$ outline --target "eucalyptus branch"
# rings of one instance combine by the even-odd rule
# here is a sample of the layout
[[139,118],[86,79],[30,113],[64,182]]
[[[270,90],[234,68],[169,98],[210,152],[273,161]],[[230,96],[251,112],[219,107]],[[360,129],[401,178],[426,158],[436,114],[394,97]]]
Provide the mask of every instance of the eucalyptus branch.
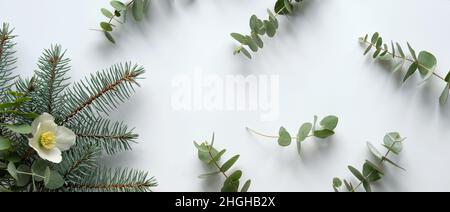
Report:
[[287,147],[287,146],[291,145],[292,141],[295,140],[297,141],[297,149],[300,154],[302,144],[306,139],[310,137],[314,137],[322,139],[325,139],[335,134],[335,130],[337,126],[339,121],[338,117],[334,116],[328,116],[321,120],[320,124],[320,128],[317,128],[318,117],[314,116],[314,123],[304,123],[300,128],[298,132],[296,137],[292,137],[290,133],[284,127],[280,127],[279,134],[278,136],[267,135],[256,131],[252,129],[247,127],[247,131],[256,135],[272,139],[278,139],[278,144],[283,147]]
[[342,180],[339,178],[333,178],[333,188],[337,193],[344,184],[347,191],[352,192],[357,191],[360,186],[364,187],[365,191],[372,192],[371,183],[381,180],[384,175],[383,165],[386,162],[396,167],[405,171],[407,171],[395,163],[389,158],[389,154],[393,153],[397,155],[403,150],[403,141],[406,139],[401,137],[399,133],[393,132],[395,133],[388,133],[384,138],[384,142],[383,147],[387,149],[387,151],[383,156],[369,141],[367,144],[368,148],[371,153],[378,161],[377,165],[369,160],[364,163],[362,172],[352,166],[348,166],[349,171],[359,180],[359,183],[355,186],[350,182],[346,180]]
[[393,68],[393,72],[396,72],[402,69],[406,62],[411,63],[405,76],[402,82],[406,82],[414,73],[418,71],[423,78],[423,82],[425,82],[433,76],[442,81],[446,84],[446,85],[441,95],[439,100],[441,105],[443,105],[447,102],[449,94],[450,86],[450,72],[444,77],[435,72],[437,64],[437,60],[435,56],[429,52],[425,51],[421,51],[417,56],[416,52],[409,43],[407,43],[408,49],[410,53],[410,56],[406,56],[400,44],[396,42],[394,46],[394,41],[391,41],[390,48],[388,44],[384,43],[382,37],[380,37],[379,33],[374,33],[369,41],[369,35],[365,35],[364,37],[360,38],[360,42],[367,46],[364,55],[368,54],[372,49],[376,49],[372,57],[375,59],[379,58],[385,60],[392,60],[394,61],[400,59]]
[[256,52],[264,47],[264,43],[261,36],[267,35],[268,37],[272,38],[276,35],[279,25],[277,17],[280,15],[291,15],[294,11],[294,1],[298,3],[303,0],[277,0],[277,1],[274,7],[274,13],[269,9],[267,10],[269,17],[267,20],[263,20],[259,19],[256,15],[251,16],[250,21],[250,27],[251,31],[250,35],[244,35],[237,33],[231,33],[231,37],[241,44],[235,48],[234,53],[235,55],[240,53],[244,54],[247,58],[251,59],[252,57],[250,53],[245,46],[247,46],[251,51]]
[[[225,178],[221,192],[239,192],[240,180],[242,176],[242,170],[237,170],[231,173],[232,174],[227,174],[227,171],[230,170],[237,161],[241,155],[236,155],[234,156],[223,164],[219,163],[222,157],[226,151],[225,149],[220,151],[214,148],[214,144],[215,136],[213,135],[211,143],[205,142],[199,145],[198,143],[194,142],[194,144],[198,151],[198,156],[201,161],[210,166],[213,166],[216,170],[216,171],[199,176],[199,178],[205,178],[218,175],[219,174],[223,175]],[[240,192],[247,192],[251,184],[251,180],[247,180],[244,184],[240,190]]]
[[[111,42],[115,44],[116,42],[114,38],[111,33],[117,26],[115,25],[114,21],[119,24],[124,24],[126,21],[126,17],[128,12],[130,9],[135,21],[138,22],[142,21],[150,3],[150,0],[132,0],[127,3],[124,3],[120,1],[114,0],[109,3],[114,9],[114,12],[102,7],[101,11],[102,13],[108,20],[100,23],[101,30],[98,31],[103,32],[106,38]],[[123,17],[123,22],[117,18]]]

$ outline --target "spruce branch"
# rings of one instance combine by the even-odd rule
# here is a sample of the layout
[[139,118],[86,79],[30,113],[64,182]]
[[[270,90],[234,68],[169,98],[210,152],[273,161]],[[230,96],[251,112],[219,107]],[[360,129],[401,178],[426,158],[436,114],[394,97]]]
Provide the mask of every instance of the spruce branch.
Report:
[[97,167],[97,161],[101,155],[101,149],[98,145],[92,144],[87,144],[63,153],[63,157],[64,159],[58,168],[60,173],[61,173],[66,182],[77,182],[86,176],[87,176],[93,173]]
[[97,168],[94,173],[85,177],[81,179],[75,183],[70,183],[64,188],[68,191],[81,192],[145,192],[150,191],[153,187],[157,186],[157,182],[153,177],[149,177],[147,173],[142,171],[123,169],[115,169],[115,170],[103,168]]
[[139,136],[133,132],[133,129],[129,129],[124,123],[120,122],[115,122],[113,123],[109,120],[102,118],[97,118],[93,120],[88,120],[81,122],[73,124],[77,138],[77,143],[81,145],[90,144],[98,144],[105,150],[107,154],[113,155],[121,151],[127,151],[131,150],[131,143],[136,143],[136,140]]
[[53,114],[55,110],[59,111],[61,106],[63,103],[62,93],[69,83],[67,81],[70,79],[65,75],[70,69],[69,63],[71,59],[65,58],[65,51],[61,51],[61,46],[55,45],[49,49],[45,49],[43,55],[39,58],[38,65],[38,70],[35,70],[37,91],[38,93],[35,97],[35,101],[38,101],[41,106],[40,106],[36,112],[40,113],[46,112],[50,114]]
[[116,108],[118,104],[123,102],[130,97],[134,90],[134,85],[140,85],[135,81],[140,78],[145,72],[144,68],[136,65],[132,66],[129,62],[124,65],[120,64],[112,67],[108,70],[101,71],[91,75],[91,79],[84,79],[86,80],[75,84],[72,89],[66,93],[65,104],[65,115],[60,124],[65,124],[78,117],[84,118],[92,116],[92,113],[100,113],[107,114],[112,110]]
[[0,97],[4,98],[4,92],[11,87],[13,83],[12,83],[16,76],[11,72],[16,68],[15,64],[18,58],[14,57],[15,52],[13,49],[16,44],[12,41],[16,36],[12,34],[14,30],[9,28],[9,24],[4,23],[0,29]]

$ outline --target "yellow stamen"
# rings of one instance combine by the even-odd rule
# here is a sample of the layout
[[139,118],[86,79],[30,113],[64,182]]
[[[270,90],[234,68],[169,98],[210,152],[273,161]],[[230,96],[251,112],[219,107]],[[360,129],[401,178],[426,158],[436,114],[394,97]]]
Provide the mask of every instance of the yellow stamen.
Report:
[[56,144],[56,136],[53,132],[49,131],[41,134],[39,142],[42,147],[48,150],[50,150],[54,148]]

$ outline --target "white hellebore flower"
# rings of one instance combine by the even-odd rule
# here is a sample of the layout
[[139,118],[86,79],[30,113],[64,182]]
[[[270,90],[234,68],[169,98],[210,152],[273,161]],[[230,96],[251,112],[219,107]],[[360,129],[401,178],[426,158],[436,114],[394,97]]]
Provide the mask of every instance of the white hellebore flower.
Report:
[[55,163],[60,163],[62,160],[62,152],[70,149],[76,142],[76,135],[69,129],[65,127],[57,125],[54,120],[54,117],[47,113],[44,113],[33,121],[32,126],[32,133],[33,137],[29,139],[29,146],[33,148],[38,154],[41,158],[49,161]]

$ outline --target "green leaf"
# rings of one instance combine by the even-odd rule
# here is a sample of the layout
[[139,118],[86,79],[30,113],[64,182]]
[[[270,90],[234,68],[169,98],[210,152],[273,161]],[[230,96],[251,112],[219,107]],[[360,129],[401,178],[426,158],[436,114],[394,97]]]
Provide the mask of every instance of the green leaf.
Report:
[[241,155],[237,155],[233,157],[223,164],[221,168],[219,169],[223,172],[226,172],[227,171],[236,163],[240,156]]
[[52,190],[58,189],[59,188],[63,186],[65,182],[64,181],[64,180],[60,174],[54,171],[50,170],[51,169],[47,167],[45,173],[45,178],[44,182],[45,188]]
[[401,138],[400,134],[396,132],[391,132],[393,133],[388,133],[384,138],[384,144],[392,150],[395,154],[399,154],[402,150],[403,149],[403,145],[402,142],[406,139],[402,138]]
[[398,165],[394,162],[388,158],[384,157],[383,160],[396,167],[404,171],[405,171],[407,170],[402,167]]
[[251,184],[251,180],[247,180],[241,189],[241,192],[248,192],[249,189]]
[[[27,185],[30,181],[31,176],[27,174],[17,173],[17,177],[18,177],[16,185],[20,187]],[[28,166],[24,165],[20,165],[16,170],[24,173],[30,173],[30,168]]]
[[297,142],[299,143],[304,141],[309,135],[312,129],[312,124],[310,123],[306,123],[301,126],[297,135]]
[[417,71],[418,67],[418,66],[417,62],[413,62],[415,63],[412,63],[407,72],[403,80],[403,82],[405,82]]
[[450,83],[447,83],[447,84],[442,93],[440,97],[440,104],[443,105],[447,102],[449,94],[450,87]]
[[408,41],[407,45],[410,52],[414,60],[417,61],[418,60],[416,54],[415,50],[413,49],[409,43]]
[[239,186],[240,182],[238,181],[225,181],[225,182],[221,190],[221,192],[238,192],[239,188]]
[[394,43],[391,39],[391,44],[392,54],[392,58],[395,59],[396,51],[394,44]]
[[8,130],[15,133],[22,134],[31,134],[32,130],[32,127],[30,125],[26,124],[19,125],[15,125],[1,124],[0,126],[2,126],[4,127]]
[[377,32],[375,32],[372,37],[371,39],[371,43],[374,44],[376,44],[378,40],[379,36],[379,33]]
[[13,162],[9,162],[7,168],[8,173],[16,180],[18,180],[17,170],[15,164]]
[[284,6],[288,12],[288,13],[292,13],[293,11],[292,4],[288,1],[290,0],[284,0]]
[[376,45],[377,50],[381,50],[381,46],[383,45],[383,39],[380,37],[379,37],[375,45]]
[[369,150],[373,155],[374,156],[378,159],[381,160],[383,156],[382,155],[370,142],[367,142],[367,145]]
[[34,163],[32,165],[31,170],[33,174],[40,175],[38,176],[34,176],[34,180],[39,182],[44,180],[45,179],[39,176],[45,176],[45,173],[48,166],[47,167],[47,162],[43,161],[45,160],[38,160],[34,161]]
[[119,11],[122,11],[127,9],[126,5],[123,3],[119,1],[111,1],[110,3],[112,7]]
[[340,188],[343,184],[341,180],[342,179],[336,178],[334,178],[333,181],[333,187],[336,188]]
[[102,22],[101,21],[100,26],[104,31],[109,32],[113,31],[112,26],[110,23],[106,22]]
[[272,22],[272,23],[277,30],[279,26],[278,20],[274,14],[268,9],[267,11],[269,15],[269,21]]
[[335,134],[335,132],[331,130],[325,129],[321,130],[314,131],[313,136],[319,138],[324,139],[329,137]]
[[335,130],[338,124],[339,118],[335,116],[327,116],[320,122],[320,126],[321,125],[323,129],[327,129],[333,131]]
[[276,32],[276,28],[272,22],[265,20],[264,19],[264,24],[266,31],[267,35],[271,38],[275,36]]
[[430,78],[436,69],[437,61],[436,57],[432,54],[426,51],[423,51],[419,53],[418,60],[418,64],[419,64],[418,68],[421,74],[424,78],[426,80]]
[[400,44],[397,42],[396,44],[398,52],[399,52],[400,56],[404,59],[406,59],[406,55],[405,55],[403,50]]
[[210,148],[207,144],[203,143],[200,145],[196,142],[194,140],[194,145],[200,152],[204,152],[208,153],[210,149]]
[[21,157],[16,153],[12,153],[8,154],[5,158],[6,160],[10,162],[17,163],[21,161]]
[[366,49],[363,55],[367,55],[370,51],[372,49],[372,45],[369,45]]
[[224,154],[225,154],[226,150],[225,149],[221,151],[214,156],[208,163],[208,164],[212,164],[219,161]]
[[301,156],[302,144],[301,142],[296,142],[297,144],[297,152],[299,156]]
[[366,161],[366,162],[363,167],[363,174],[365,179],[369,182],[375,182],[381,179],[383,174],[382,174],[383,172],[375,165],[369,161]]
[[0,136],[0,151],[2,151],[9,150],[11,147],[11,141],[8,139]]
[[348,166],[348,168],[353,175],[359,180],[362,182],[366,181],[363,175],[355,168],[351,166]]
[[102,7],[101,11],[104,16],[108,18],[113,18],[114,17],[113,13],[108,10],[109,9],[103,8]]
[[244,47],[242,47],[241,51],[248,59],[252,59],[252,57],[249,51]]
[[254,52],[257,52],[258,50],[258,46],[253,40],[250,36],[246,36],[246,38],[247,42],[246,42],[248,47]]
[[291,136],[284,127],[281,127],[279,131],[279,133],[278,144],[283,147],[289,146],[290,145],[292,141],[292,137]]
[[371,186],[369,182],[367,181],[363,181],[362,184],[363,182],[363,186],[366,192],[372,192]]
[[245,36],[238,33],[231,33],[231,37],[235,39],[237,41],[243,45],[246,45],[247,44],[247,40]]
[[258,31],[258,19],[256,15],[252,15],[250,19],[249,25],[251,30],[253,33],[257,33]]
[[277,1],[274,8],[275,13],[281,15],[285,15],[289,13],[287,9],[286,10],[284,0],[277,0]]
[[374,59],[378,57],[381,52],[381,51],[382,50],[378,49],[374,52],[373,57]]
[[116,43],[116,42],[111,33],[106,31],[104,33],[105,36],[108,40],[109,41],[114,44]]
[[256,33],[252,33],[252,37],[253,41],[257,44],[259,48],[263,48],[264,46],[264,44],[262,40],[258,34]]
[[212,176],[215,176],[221,173],[222,172],[218,171],[216,172],[208,173],[200,175],[199,178],[204,179],[204,178],[208,178]]
[[134,0],[134,2],[132,8],[132,13],[134,18],[137,22],[142,21],[142,20],[144,16],[144,1],[142,0]]
[[450,72],[449,72],[446,77],[445,80],[445,81],[450,83]]
[[233,173],[224,181],[224,185],[221,191],[224,192],[237,192],[239,189],[239,181],[242,176],[242,171],[238,170]]
[[346,188],[349,192],[354,192],[354,188],[353,185],[345,180],[344,179],[344,184]]

